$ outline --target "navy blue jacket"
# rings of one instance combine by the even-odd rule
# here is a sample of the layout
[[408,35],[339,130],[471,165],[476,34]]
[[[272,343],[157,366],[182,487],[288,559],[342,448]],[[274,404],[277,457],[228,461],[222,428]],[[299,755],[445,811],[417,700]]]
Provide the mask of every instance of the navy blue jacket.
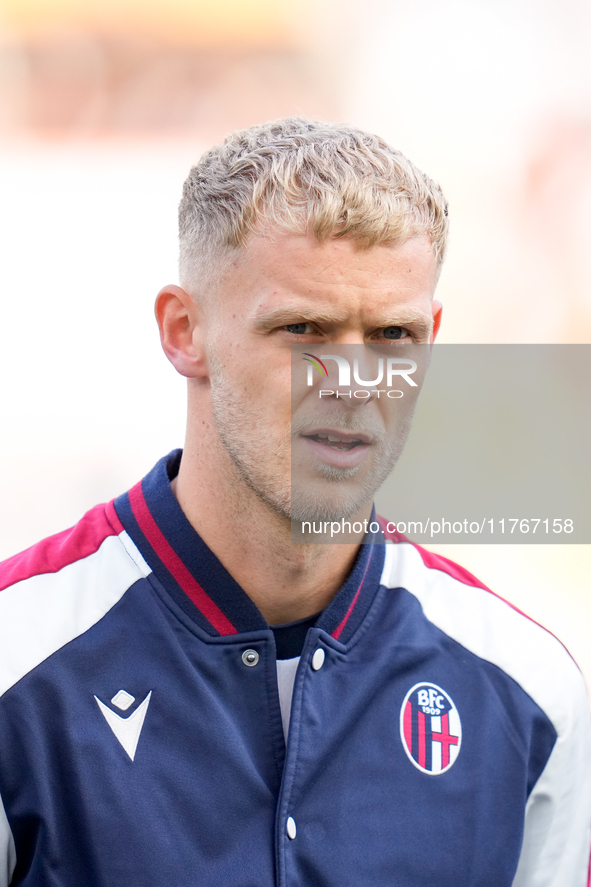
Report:
[[590,821],[589,706],[580,673],[559,641],[455,565],[408,542],[362,546],[350,577],[308,633],[295,674],[287,746],[284,738],[274,635],[256,607],[186,521],[169,486],[180,458],[175,452],[126,495],[92,510],[74,527],[5,562],[0,575],[0,887],[220,887],[586,887]]

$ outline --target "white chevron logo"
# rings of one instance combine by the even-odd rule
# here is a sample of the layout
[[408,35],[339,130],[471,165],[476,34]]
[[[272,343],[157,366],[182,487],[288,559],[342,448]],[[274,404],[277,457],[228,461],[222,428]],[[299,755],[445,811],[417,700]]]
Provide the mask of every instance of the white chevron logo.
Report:
[[[129,757],[133,762],[149,704],[152,692],[151,690],[138,708],[128,718],[122,718],[105,705],[96,695],[94,697],[109,726]],[[133,697],[120,690],[115,699],[122,693],[133,701]],[[124,706],[115,702],[120,707],[129,707],[129,702]]]

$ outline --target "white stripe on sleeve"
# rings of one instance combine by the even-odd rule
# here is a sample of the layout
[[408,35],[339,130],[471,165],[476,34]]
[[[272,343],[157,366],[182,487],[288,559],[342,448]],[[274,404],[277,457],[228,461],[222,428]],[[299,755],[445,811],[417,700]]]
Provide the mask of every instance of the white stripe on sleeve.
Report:
[[117,536],[108,536],[93,554],[67,565],[57,572],[36,575],[16,583],[0,593],[0,696],[29,672],[63,646],[86,631],[100,620],[120,599],[128,588],[144,575]]
[[591,841],[591,770],[590,766],[591,750],[589,741],[591,714],[586,693],[581,693],[578,708],[570,734],[559,737],[546,766],[531,794],[526,807],[524,842],[513,887],[588,887],[588,869]]

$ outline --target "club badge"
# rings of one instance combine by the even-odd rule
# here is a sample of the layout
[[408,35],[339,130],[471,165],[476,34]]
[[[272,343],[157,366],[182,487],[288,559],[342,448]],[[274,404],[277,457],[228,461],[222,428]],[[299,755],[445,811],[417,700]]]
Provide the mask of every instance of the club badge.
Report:
[[429,775],[439,775],[450,769],[456,761],[460,750],[462,735],[460,716],[450,696],[440,687],[431,683],[420,683],[413,686],[408,692],[403,702],[400,713],[400,730],[403,747],[408,757],[416,768]]

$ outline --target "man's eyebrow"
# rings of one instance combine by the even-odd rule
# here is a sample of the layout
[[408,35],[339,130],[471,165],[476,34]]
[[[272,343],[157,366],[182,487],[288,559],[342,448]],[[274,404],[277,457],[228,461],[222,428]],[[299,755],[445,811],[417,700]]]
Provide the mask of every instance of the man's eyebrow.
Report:
[[256,313],[254,318],[257,325],[263,327],[279,326],[294,323],[294,318],[301,318],[307,322],[323,322],[327,323],[334,322],[336,323],[345,321],[347,317],[347,312],[327,311],[319,311],[317,307],[303,305],[301,304],[284,304],[276,308]]
[[[269,310],[256,313],[254,319],[257,326],[263,328],[269,328],[299,322],[341,323],[348,319],[348,312],[328,311],[319,311],[316,306],[307,306],[300,304],[286,304]],[[383,327],[412,325],[427,330],[431,329],[433,320],[431,315],[418,309],[402,308],[386,313],[378,318],[378,322],[375,326]]]

